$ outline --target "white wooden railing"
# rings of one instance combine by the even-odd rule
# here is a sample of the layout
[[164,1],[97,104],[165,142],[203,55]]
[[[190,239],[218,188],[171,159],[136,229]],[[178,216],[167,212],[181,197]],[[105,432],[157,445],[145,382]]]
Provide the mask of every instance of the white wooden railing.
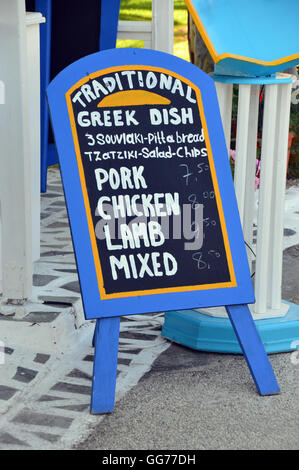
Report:
[[[39,101],[40,97],[39,86],[39,23],[45,21],[39,13],[25,15],[24,0],[0,0],[0,139],[1,145],[0,154],[0,294],[3,293],[2,304],[11,299],[21,303],[31,296],[32,284],[33,262],[40,257],[40,120]],[[142,39],[145,47],[172,53],[173,49],[173,0],[152,0],[152,22],[119,22],[118,39]]]
[[[257,148],[260,84],[244,84],[240,78],[238,86],[239,91],[237,119],[236,151],[234,181],[235,189],[244,236],[248,249],[247,253],[250,266],[254,273],[256,303],[252,308],[253,314],[260,318],[284,316],[288,308],[287,304],[283,303],[281,296],[284,216],[284,208],[287,162],[288,139],[292,83],[284,83],[284,79],[292,77],[281,74],[281,78],[272,83],[264,76],[264,105],[261,150],[260,184],[257,192],[255,188],[255,177]],[[232,110],[232,83],[215,82],[228,151],[230,142]],[[255,222],[257,234],[253,237],[254,223]],[[257,239],[253,246],[253,238]],[[256,220],[253,216],[257,212]]]
[[144,48],[159,50],[164,52],[173,53],[173,6],[174,0],[152,0],[152,21],[119,21],[118,28],[118,39],[142,40],[144,43]]
[[33,261],[39,258],[40,252],[40,128],[39,56],[39,23],[44,21],[39,13],[25,15],[24,0],[0,0],[0,16],[1,20],[0,35],[0,78],[5,88],[5,102],[0,105],[0,209],[0,286],[3,293],[2,302],[11,299],[21,303],[31,295],[32,283]]

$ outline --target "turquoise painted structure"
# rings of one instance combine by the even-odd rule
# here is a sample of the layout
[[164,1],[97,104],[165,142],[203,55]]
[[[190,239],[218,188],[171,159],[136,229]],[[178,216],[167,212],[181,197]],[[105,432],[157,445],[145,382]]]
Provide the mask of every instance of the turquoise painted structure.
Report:
[[[288,83],[292,81],[291,76],[277,73],[299,64],[299,40],[297,23],[299,15],[299,0],[253,0],[249,2],[241,2],[237,0],[184,0],[201,35],[215,63],[213,78],[217,82],[239,84],[266,85],[278,83]],[[194,349],[216,352],[243,354],[229,319],[206,315],[194,310],[166,312],[162,335],[169,339]],[[275,353],[295,350],[299,336],[299,305],[283,301],[291,306],[285,316],[268,319],[255,320],[255,324],[267,353]]]
[[[229,318],[212,317],[194,310],[186,310],[184,311],[177,311],[165,312],[165,322],[162,329],[162,336],[188,347],[198,350],[223,353],[243,354]],[[255,324],[263,343],[265,349],[268,354],[289,351],[297,348],[292,344],[295,338],[299,339],[299,306],[285,301],[284,302],[290,304],[290,309],[284,317],[256,320]]]
[[295,0],[254,0],[250,1],[228,0],[184,0],[201,35],[216,65],[215,72],[219,74],[247,76],[261,76],[270,75],[299,64],[298,32],[299,2]]

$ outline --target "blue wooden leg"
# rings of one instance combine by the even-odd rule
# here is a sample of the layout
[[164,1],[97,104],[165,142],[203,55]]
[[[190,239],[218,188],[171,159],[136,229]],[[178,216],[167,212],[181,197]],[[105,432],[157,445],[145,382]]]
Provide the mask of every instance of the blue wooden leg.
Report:
[[278,394],[280,391],[276,378],[260,337],[250,311],[247,305],[236,305],[234,306],[226,306],[226,309],[239,342],[258,391],[260,395],[265,395]]
[[117,367],[118,348],[120,323],[120,317],[116,317],[112,318],[106,318],[97,320],[94,340],[95,342],[94,366],[93,373],[91,405],[91,412],[95,414],[111,412],[114,408]]

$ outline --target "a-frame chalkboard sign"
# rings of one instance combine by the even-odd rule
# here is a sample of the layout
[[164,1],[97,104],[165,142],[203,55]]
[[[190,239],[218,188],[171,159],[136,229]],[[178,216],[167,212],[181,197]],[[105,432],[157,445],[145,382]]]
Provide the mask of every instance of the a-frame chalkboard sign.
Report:
[[60,73],[48,87],[48,100],[60,165],[78,270],[86,319],[96,319],[94,368],[91,407],[93,413],[112,412],[114,405],[120,316],[170,310],[225,305],[260,394],[278,394],[279,388],[247,305],[255,301],[230,170],[214,84],[212,79],[191,64],[165,53],[139,49],[114,49],[90,55],[76,62]]

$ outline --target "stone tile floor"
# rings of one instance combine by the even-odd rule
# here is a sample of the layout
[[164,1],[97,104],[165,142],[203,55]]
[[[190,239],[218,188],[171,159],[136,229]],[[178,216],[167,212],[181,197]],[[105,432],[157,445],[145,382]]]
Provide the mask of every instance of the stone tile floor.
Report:
[[[53,167],[48,171],[48,192],[42,196],[41,229],[41,258],[35,265],[33,295],[31,301],[26,307],[26,316],[23,311],[13,310],[7,315],[0,315],[0,449],[68,449],[79,440],[83,439],[92,426],[100,422],[103,417],[91,415],[89,411],[93,357],[92,340],[95,322],[85,322],[83,312],[76,268],[59,171]],[[122,317],[121,325],[116,400],[120,399],[150,369],[153,361],[171,345],[160,336],[163,314],[149,314],[149,315]],[[286,206],[284,247],[292,261],[298,251],[299,237],[298,223],[299,203],[299,186],[291,186],[286,192]]]
[[[0,315],[0,449],[55,449],[68,448],[89,429],[91,424],[99,422],[103,418],[89,414],[93,358],[92,340],[94,329],[94,321],[86,322],[84,318],[77,274],[64,198],[58,169],[50,168],[48,174],[48,192],[42,196],[41,227],[41,256],[39,261],[35,264],[32,299],[26,307],[26,315],[13,308],[8,315]],[[157,356],[170,345],[160,335],[163,314],[150,314],[148,315],[123,317],[121,323],[116,400],[120,398],[146,373]]]

